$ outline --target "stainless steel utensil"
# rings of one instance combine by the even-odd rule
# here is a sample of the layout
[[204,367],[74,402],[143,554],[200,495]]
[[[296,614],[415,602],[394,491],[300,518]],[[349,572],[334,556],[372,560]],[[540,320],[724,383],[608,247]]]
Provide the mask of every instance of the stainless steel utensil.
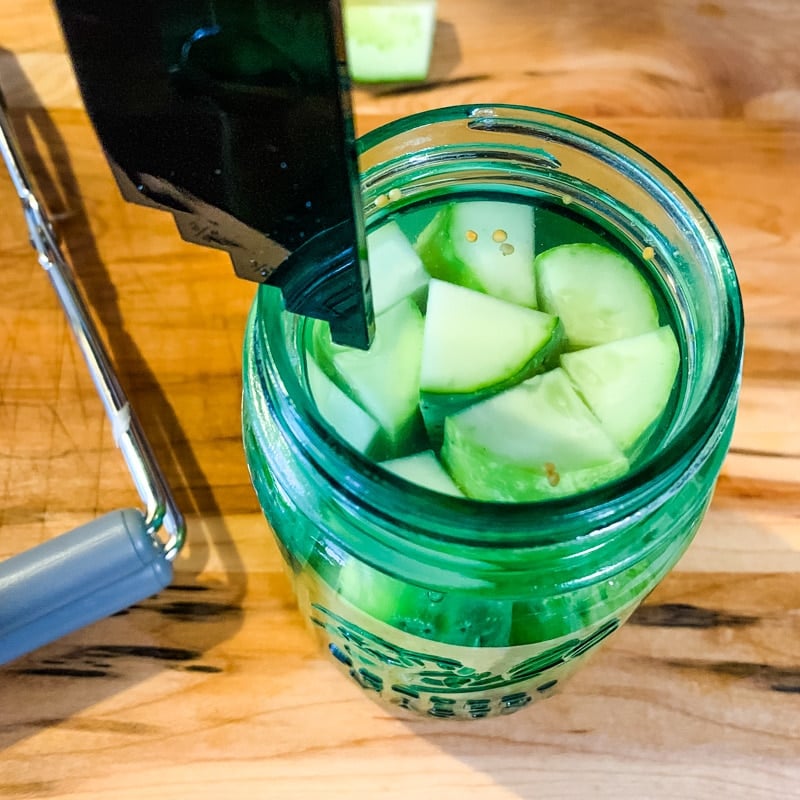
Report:
[[47,211],[35,192],[0,91],[0,152],[21,202],[32,245],[57,294],[103,404],[115,438],[145,509],[119,509],[0,563],[0,663],[4,663],[94,621],[110,615],[163,589],[172,579],[172,562],[184,542],[185,523],[138,419],[122,387],[75,282],[72,271],[61,250]]

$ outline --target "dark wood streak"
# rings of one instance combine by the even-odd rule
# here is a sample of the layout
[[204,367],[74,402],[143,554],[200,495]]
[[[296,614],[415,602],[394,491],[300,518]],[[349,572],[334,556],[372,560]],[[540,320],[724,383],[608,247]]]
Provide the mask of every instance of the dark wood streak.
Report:
[[800,506],[800,484],[794,481],[738,476],[722,473],[719,478],[717,484],[717,497],[722,501],[746,501],[749,508],[774,508],[778,503],[788,512],[788,505],[795,507]]
[[759,381],[775,380],[787,385],[800,381],[800,371],[795,353],[790,349],[774,349],[749,343],[744,361],[743,374],[745,380]]
[[210,590],[210,587],[199,584],[173,584],[167,587],[166,586],[166,591],[174,591],[197,592],[205,592]]
[[66,653],[60,661],[60,665],[53,665],[50,659],[39,664],[14,670],[18,674],[24,675],[75,678],[91,678],[118,677],[111,669],[113,660],[126,657],[171,662],[183,662],[195,660],[200,657],[201,651],[179,648],[133,645],[96,645],[85,647],[75,648]]
[[527,77],[542,78],[561,76],[569,74],[568,71],[561,69],[526,69],[528,70],[523,70],[521,74]]
[[106,658],[125,657],[146,658],[165,661],[188,661],[196,659],[201,655],[199,651],[180,648],[134,645],[96,645],[76,649],[67,654],[67,658],[87,660],[95,658]]
[[204,664],[198,664],[194,665],[189,665],[183,668],[184,671],[215,674],[223,672],[222,668]]
[[631,617],[630,623],[635,625],[653,627],[669,627],[706,629],[720,627],[739,627],[757,624],[760,617],[747,615],[733,614],[718,610],[700,607],[684,603],[666,603],[658,605],[642,605]]
[[15,670],[16,674],[36,676],[64,677],[69,678],[102,678],[107,677],[111,674],[106,670],[63,667],[29,667]]
[[242,614],[242,609],[239,605],[212,602],[172,601],[165,603],[156,603],[148,608],[168,617],[188,622],[206,621],[214,618],[234,615],[238,616]]
[[800,666],[792,667],[781,667],[759,662],[745,662],[733,661],[711,662],[692,660],[674,659],[667,662],[669,666],[696,671],[707,671],[719,676],[745,680],[760,688],[781,693],[800,694]]
[[769,458],[792,459],[796,459],[800,458],[800,453],[761,450],[757,449],[732,446],[729,450],[730,454],[746,456]]
[[773,684],[770,688],[774,691],[779,692],[792,693],[796,693],[800,694],[800,678],[792,685],[780,684]]
[[25,781],[27,782],[0,783],[0,797],[41,798],[54,793],[58,788],[59,784],[58,781]]

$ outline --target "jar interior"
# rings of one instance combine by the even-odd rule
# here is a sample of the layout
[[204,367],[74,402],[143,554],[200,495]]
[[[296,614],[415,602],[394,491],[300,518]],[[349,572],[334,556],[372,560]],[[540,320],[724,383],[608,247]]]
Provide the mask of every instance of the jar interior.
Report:
[[[597,127],[561,115],[520,108],[495,107],[464,110],[462,117],[447,109],[435,125],[402,121],[394,135],[383,134],[377,143],[367,136],[361,146],[362,187],[368,230],[380,225],[387,217],[407,214],[410,208],[446,193],[451,199],[488,192],[501,193],[541,207],[561,207],[560,214],[573,214],[613,234],[620,248],[635,255],[653,251],[645,266],[652,282],[660,288],[659,297],[669,299],[668,315],[679,335],[683,359],[683,381],[671,421],[660,434],[665,446],[689,427],[698,432],[713,426],[707,411],[725,404],[715,400],[729,393],[741,358],[742,309],[731,259],[715,227],[697,201],[674,176],[633,145]],[[399,188],[403,196],[387,207],[375,202],[393,188]]]
[[[643,266],[667,317],[679,337],[682,356],[681,378],[657,436],[658,445],[622,480],[575,497],[538,503],[537,513],[553,534],[566,529],[573,514],[594,514],[594,522],[622,517],[628,512],[622,499],[641,489],[648,481],[651,499],[666,494],[707,444],[723,417],[732,413],[741,354],[741,305],[730,259],[712,223],[697,202],[673,176],[632,145],[600,129],[566,117],[528,109],[499,108],[453,109],[401,121],[361,140],[362,192],[369,231],[392,219],[408,220],[440,201],[488,196],[528,203],[555,217],[573,217],[602,236],[612,236],[615,248],[629,252]],[[358,454],[342,451],[317,416],[307,393],[304,358],[309,321],[286,314],[275,320],[275,305],[268,302],[259,313],[267,317],[268,338],[281,343],[274,355],[289,367],[276,370],[298,413],[298,434],[308,442],[306,427],[318,438],[309,446],[334,449],[349,469],[331,468],[331,473],[359,474],[358,491],[380,498],[381,488],[409,490],[413,498],[416,490],[382,474]],[[459,502],[442,501],[440,534],[458,512]],[[530,509],[503,509],[506,518],[529,518]],[[479,527],[484,514],[467,501]],[[491,519],[495,511],[487,510],[485,519]]]

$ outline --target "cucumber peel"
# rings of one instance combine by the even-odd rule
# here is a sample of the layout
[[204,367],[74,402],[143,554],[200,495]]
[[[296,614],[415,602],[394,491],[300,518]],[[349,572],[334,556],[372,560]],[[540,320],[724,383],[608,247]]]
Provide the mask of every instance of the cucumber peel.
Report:
[[367,235],[367,246],[374,312],[377,316],[404,298],[411,296],[415,297],[425,289],[429,278],[420,258],[409,241],[396,222],[390,221]]
[[321,416],[341,438],[361,453],[368,453],[380,430],[380,425],[330,379],[313,359],[307,358],[306,365],[309,387],[312,397]]
[[420,387],[422,391],[444,394],[476,393],[515,380],[517,376],[530,377],[531,371],[540,367],[559,340],[559,320],[552,315],[515,305],[463,287],[432,279],[429,289],[422,349]]
[[544,368],[557,352],[561,339],[561,328],[558,318],[542,312],[513,304],[455,284],[432,278],[429,287],[422,351],[420,382],[420,403],[428,432],[435,444],[440,443],[443,418],[466,406],[523,381]]
[[381,466],[410,482],[440,493],[463,497],[463,493],[457,487],[432,450],[427,450],[405,457],[381,462]]
[[534,267],[534,222],[533,209],[528,205],[499,201],[467,201],[449,204],[438,211],[417,239],[415,246],[427,269],[433,277],[464,286],[522,306],[537,308]]
[[629,468],[628,460],[576,393],[564,371],[557,368],[526,381],[513,388],[474,405],[445,420],[442,459],[455,482],[467,496],[486,501],[521,502],[540,500],[574,494],[594,488],[626,473]]
[[371,348],[366,351],[330,344],[330,361],[342,388],[347,390],[356,402],[380,424],[387,447],[385,457],[401,455],[406,448],[411,447],[414,439],[413,433],[419,418],[419,381],[423,328],[423,317],[412,298],[406,298],[376,318],[376,334]]
[[568,244],[555,247],[537,256],[535,263],[539,308],[561,318],[569,344],[575,348],[598,345],[652,331],[659,327],[658,312],[654,296],[637,267],[626,258],[615,251],[599,244]]

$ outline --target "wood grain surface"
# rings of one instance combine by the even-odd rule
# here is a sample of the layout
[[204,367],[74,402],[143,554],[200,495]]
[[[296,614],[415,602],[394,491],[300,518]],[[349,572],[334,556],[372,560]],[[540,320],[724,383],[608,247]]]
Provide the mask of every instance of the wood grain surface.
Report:
[[[519,102],[580,114],[633,140],[680,175],[715,218],[735,258],[747,312],[747,342],[740,417],[711,510],[688,554],[638,613],[562,694],[514,717],[468,724],[392,717],[365,697],[312,648],[247,478],[239,434],[240,345],[253,286],[237,280],[223,255],[182,243],[167,215],[122,203],[81,105],[52,9],[45,0],[0,0],[0,80],[27,153],[117,366],[189,518],[189,538],[174,585],[159,596],[0,669],[0,798],[126,799],[241,798],[406,798],[718,798],[755,800],[800,796],[800,191],[800,4],[793,0],[608,0],[598,4],[577,0],[440,0],[434,61],[426,84],[355,89],[357,124],[361,131],[410,112],[458,102]],[[0,559],[116,508],[137,503],[101,409],[45,275],[35,262],[10,182],[0,174]]]

